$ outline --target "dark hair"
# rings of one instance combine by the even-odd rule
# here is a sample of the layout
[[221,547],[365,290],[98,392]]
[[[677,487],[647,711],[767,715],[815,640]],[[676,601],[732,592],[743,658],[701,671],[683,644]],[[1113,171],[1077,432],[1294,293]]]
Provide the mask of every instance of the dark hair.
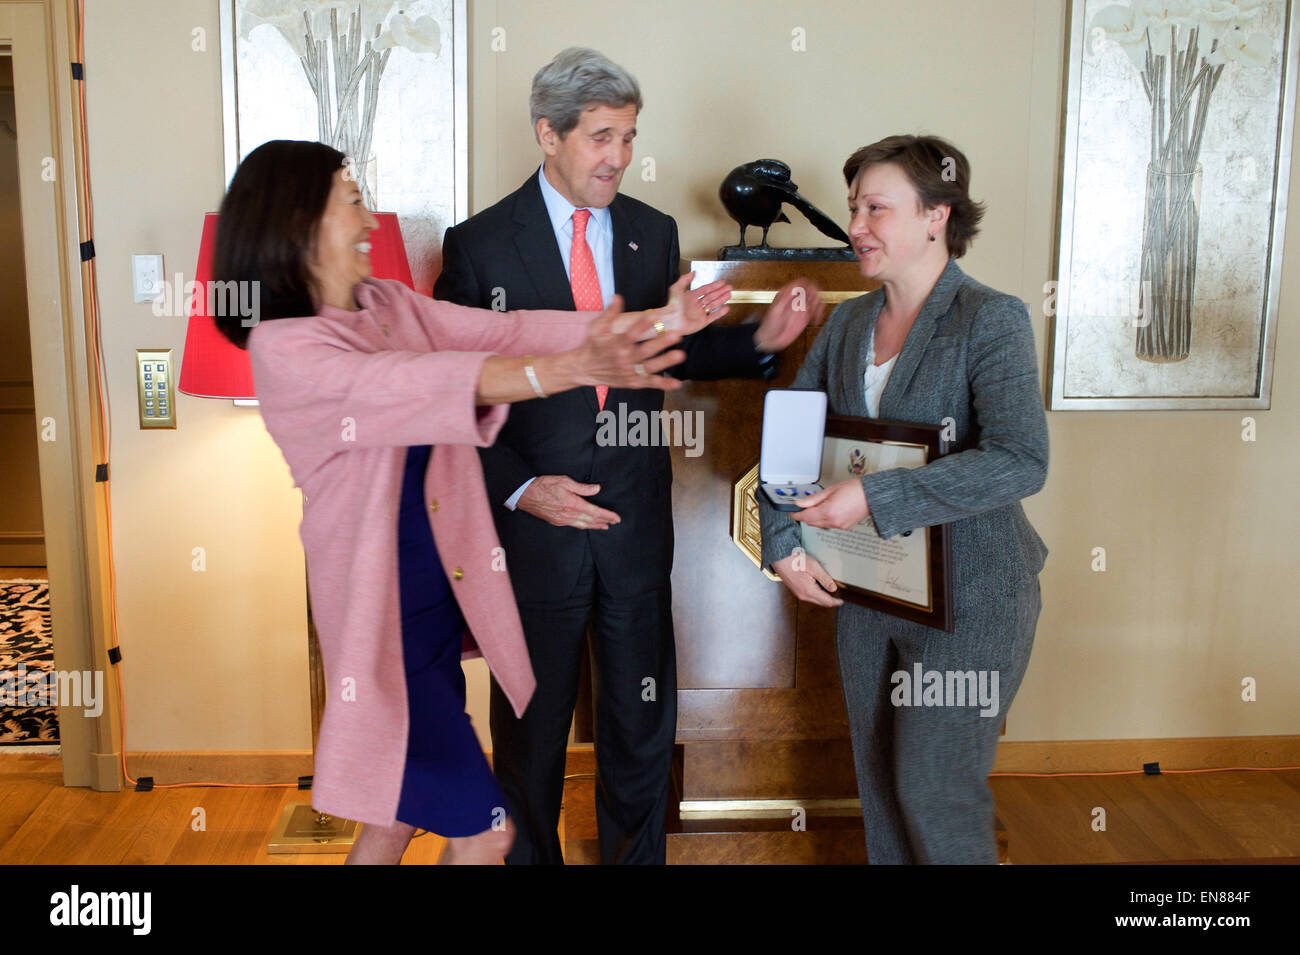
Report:
[[[256,321],[313,315],[316,311],[308,259],[317,228],[333,186],[333,177],[345,163],[345,155],[324,143],[273,139],[254,149],[240,164],[221,203],[212,266],[213,282],[259,283],[251,288],[256,290]],[[239,348],[246,348],[251,327],[245,316],[223,309],[213,318],[219,330]]]
[[953,144],[934,136],[894,135],[860,148],[848,158],[843,169],[846,185],[852,188],[853,182],[863,170],[880,163],[893,163],[901,168],[916,191],[922,209],[931,209],[939,205],[948,205],[950,209],[945,236],[948,251],[955,258],[963,257],[978,230],[978,225],[984,214],[984,204],[972,200],[969,195],[970,169],[967,159]]

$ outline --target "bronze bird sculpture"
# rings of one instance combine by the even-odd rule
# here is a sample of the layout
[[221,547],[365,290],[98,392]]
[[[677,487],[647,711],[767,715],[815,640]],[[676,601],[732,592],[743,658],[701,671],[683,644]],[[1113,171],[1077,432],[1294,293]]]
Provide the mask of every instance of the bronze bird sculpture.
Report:
[[798,208],[820,232],[847,245],[851,242],[843,229],[832,219],[799,194],[797,185],[792,182],[790,166],[777,159],[761,159],[735,167],[724,179],[719,188],[719,197],[730,216],[739,223],[741,232],[740,247],[744,249],[746,228],[752,224],[763,229],[761,248],[767,248],[767,232],[774,222],[791,222],[781,209],[786,202]]

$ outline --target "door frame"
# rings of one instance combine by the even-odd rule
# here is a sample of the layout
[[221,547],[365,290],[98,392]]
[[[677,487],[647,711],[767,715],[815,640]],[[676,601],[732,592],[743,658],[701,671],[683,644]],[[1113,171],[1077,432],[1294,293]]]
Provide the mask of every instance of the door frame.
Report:
[[78,93],[70,65],[77,57],[77,0],[0,0],[0,45],[8,46],[13,61],[18,140],[19,180],[38,442],[38,452],[56,670],[65,671],[103,670],[105,677],[101,715],[89,718],[80,707],[59,707],[60,747],[64,785],[111,791],[122,789],[120,697],[108,655],[113,629],[107,483],[96,481],[97,464],[104,460],[96,396],[99,391],[99,371],[92,359],[93,330],[87,327],[88,295],[93,295],[92,264],[81,262],[82,137],[76,111]]

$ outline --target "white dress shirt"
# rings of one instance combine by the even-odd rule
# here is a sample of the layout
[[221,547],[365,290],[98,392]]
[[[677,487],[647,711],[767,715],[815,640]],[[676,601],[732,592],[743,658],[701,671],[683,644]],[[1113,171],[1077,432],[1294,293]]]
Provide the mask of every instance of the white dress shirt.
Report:
[[570,255],[573,238],[573,213],[579,208],[587,208],[591,214],[586,227],[586,241],[592,253],[604,304],[607,308],[615,294],[612,255],[613,241],[611,216],[608,208],[575,207],[551,185],[546,176],[543,168],[539,168],[538,174],[542,195],[554,230],[566,273],[566,277],[571,277]]
[[874,335],[873,327],[866,369],[864,375],[864,390],[865,402],[871,417],[878,418],[880,399],[897,359],[897,354],[881,365],[875,365]]
[[[591,214],[586,227],[585,237],[593,257],[604,305],[608,307],[615,293],[612,257],[613,240],[611,215],[608,208],[586,207]],[[579,207],[574,206],[549,183],[543,167],[539,167],[538,176],[541,191],[560,251],[567,277],[571,277],[570,257],[573,238],[573,214]],[[514,510],[520,497],[535,478],[530,478],[515,491],[505,503],[509,509]]]

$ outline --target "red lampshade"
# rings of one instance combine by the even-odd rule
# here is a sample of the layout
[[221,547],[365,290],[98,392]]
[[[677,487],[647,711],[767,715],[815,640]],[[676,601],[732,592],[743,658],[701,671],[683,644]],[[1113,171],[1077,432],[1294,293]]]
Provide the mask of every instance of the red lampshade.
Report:
[[[207,310],[206,294],[197,294],[200,289],[206,290],[211,277],[218,218],[217,213],[208,213],[205,217],[195,278],[198,287],[191,303],[178,391],[196,397],[235,399],[255,399],[253,379],[248,353],[232,344],[219,330]],[[372,275],[377,278],[397,279],[413,289],[413,281],[396,213],[375,213],[381,225],[370,234]],[[183,294],[178,288],[174,294]]]

